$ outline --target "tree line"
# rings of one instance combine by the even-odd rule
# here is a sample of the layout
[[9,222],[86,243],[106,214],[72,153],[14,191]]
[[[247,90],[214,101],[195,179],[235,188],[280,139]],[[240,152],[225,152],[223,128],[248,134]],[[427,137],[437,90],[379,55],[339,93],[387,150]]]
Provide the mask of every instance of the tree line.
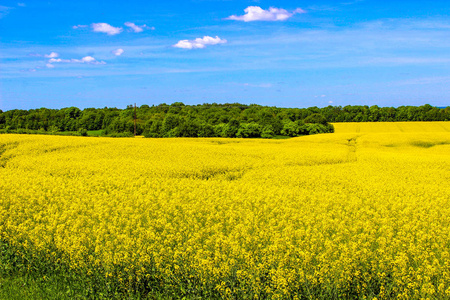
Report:
[[126,109],[110,108],[88,108],[81,110],[75,107],[56,109],[39,108],[41,109],[0,111],[0,133],[33,133],[85,135],[93,131],[101,131],[101,135],[112,136],[132,136],[134,132],[134,122],[136,118],[136,134],[148,137],[238,137],[249,138],[254,137],[271,138],[275,136],[294,136],[333,132],[335,128],[328,122],[367,122],[390,121],[450,121],[450,107],[444,108],[438,108],[427,104],[419,107],[411,106],[392,107],[364,106],[330,106],[322,108],[315,107],[303,108],[282,108],[257,105],[245,105],[236,103],[226,104],[216,104],[186,105],[180,102],[176,102],[170,105],[164,104],[150,106],[142,105],[135,110],[131,104]]

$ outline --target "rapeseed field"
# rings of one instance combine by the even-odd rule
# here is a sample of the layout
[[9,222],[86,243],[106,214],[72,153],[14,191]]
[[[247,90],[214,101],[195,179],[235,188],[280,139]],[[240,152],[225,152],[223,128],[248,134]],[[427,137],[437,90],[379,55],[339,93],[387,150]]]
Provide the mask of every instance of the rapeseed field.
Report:
[[[301,137],[284,140],[202,138],[194,139],[126,139],[19,135],[0,135],[0,243],[2,276],[32,276],[44,278],[59,278],[77,298],[146,298],[178,299],[450,299],[450,122],[428,123],[357,123],[335,124],[336,133]],[[83,288],[71,291],[71,285]]]

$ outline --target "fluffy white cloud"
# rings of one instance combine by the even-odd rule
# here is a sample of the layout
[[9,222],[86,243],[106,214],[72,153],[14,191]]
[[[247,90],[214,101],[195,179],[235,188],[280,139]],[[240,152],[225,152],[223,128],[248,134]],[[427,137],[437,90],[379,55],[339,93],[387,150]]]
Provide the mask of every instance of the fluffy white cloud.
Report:
[[204,48],[208,45],[213,45],[227,43],[227,40],[223,39],[222,39],[217,36],[214,38],[209,36],[205,36],[202,38],[197,38],[194,40],[180,40],[177,44],[173,45],[173,47],[186,49],[199,49]]
[[93,57],[91,56],[85,56],[87,57],[83,57],[81,60],[81,62],[87,63],[91,63],[97,60]]
[[249,6],[244,10],[246,14],[240,16],[233,15],[225,19],[234,20],[247,22],[256,21],[283,21],[291,17],[296,14],[301,13],[305,13],[307,12],[299,8],[295,10],[290,12],[284,9],[271,7],[267,10],[262,9],[261,7],[255,6]]
[[50,63],[46,64],[46,67],[49,68],[55,68],[53,67],[55,66]]
[[115,35],[120,33],[124,30],[122,28],[118,27],[114,27],[106,23],[93,23],[92,26],[94,32],[100,32],[105,33],[109,35]]
[[120,48],[119,49],[113,50],[112,53],[117,56],[119,56],[123,54],[124,52],[124,50]]
[[51,53],[47,55],[43,55],[47,58],[54,58],[59,57],[59,54],[55,52],[51,52]]

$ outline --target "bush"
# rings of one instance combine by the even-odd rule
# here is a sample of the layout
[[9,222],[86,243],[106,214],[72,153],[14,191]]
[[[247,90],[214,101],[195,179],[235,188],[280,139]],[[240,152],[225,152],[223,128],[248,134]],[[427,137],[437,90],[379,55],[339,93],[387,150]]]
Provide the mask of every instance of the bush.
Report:
[[236,134],[236,137],[243,138],[253,138],[260,137],[261,135],[261,127],[259,124],[255,123],[243,123],[242,125],[241,123]]
[[199,130],[198,135],[200,137],[214,137],[215,135],[215,133],[214,126],[213,126],[209,124],[202,124],[199,126]]
[[275,133],[272,126],[270,125],[268,125],[264,127],[261,133],[261,137],[264,138],[273,138],[275,135]]
[[81,128],[78,130],[78,134],[81,136],[87,136],[88,134],[87,130],[83,128]]
[[281,130],[281,134],[287,136],[294,137],[299,135],[300,129],[299,125],[295,122],[288,120],[286,121],[285,121],[283,125],[283,129]]
[[149,131],[144,131],[143,136],[146,138],[159,138],[162,136],[157,133]]
[[239,123],[238,121],[233,119],[223,127],[222,134],[223,137],[226,137],[231,138],[236,137],[239,127]]
[[328,131],[328,129],[326,125],[315,123],[308,123],[307,125],[306,123],[307,130],[309,134],[314,134],[327,133]]
[[114,137],[118,138],[123,137],[134,137],[134,134],[129,132],[123,132],[119,133],[115,132],[116,133],[111,133],[107,136],[110,137]]
[[315,123],[319,124],[326,125],[328,124],[326,118],[322,115],[318,113],[315,113],[307,117],[303,120],[305,124],[306,123]]
[[214,128],[214,136],[217,137],[222,137],[224,136],[223,133],[225,125],[225,123],[221,123],[217,125],[216,125],[212,128]]

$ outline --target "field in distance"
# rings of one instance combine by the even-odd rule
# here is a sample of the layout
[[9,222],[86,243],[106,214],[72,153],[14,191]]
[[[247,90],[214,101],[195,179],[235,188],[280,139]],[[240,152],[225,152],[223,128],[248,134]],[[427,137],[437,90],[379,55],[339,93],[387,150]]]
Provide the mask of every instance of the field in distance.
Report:
[[412,133],[437,132],[446,132],[450,133],[450,122],[353,122],[351,123],[333,123],[336,133],[356,133],[360,132],[367,133],[392,133],[396,132],[399,133],[403,132]]
[[[450,122],[409,123],[335,123],[336,133],[315,135],[282,140],[209,138],[145,139],[123,139],[32,135],[0,135],[0,277],[14,283],[19,278],[28,278],[31,282],[58,287],[39,290],[47,298],[162,299],[420,299],[449,299],[450,293]],[[0,296],[7,286],[0,281]]]

